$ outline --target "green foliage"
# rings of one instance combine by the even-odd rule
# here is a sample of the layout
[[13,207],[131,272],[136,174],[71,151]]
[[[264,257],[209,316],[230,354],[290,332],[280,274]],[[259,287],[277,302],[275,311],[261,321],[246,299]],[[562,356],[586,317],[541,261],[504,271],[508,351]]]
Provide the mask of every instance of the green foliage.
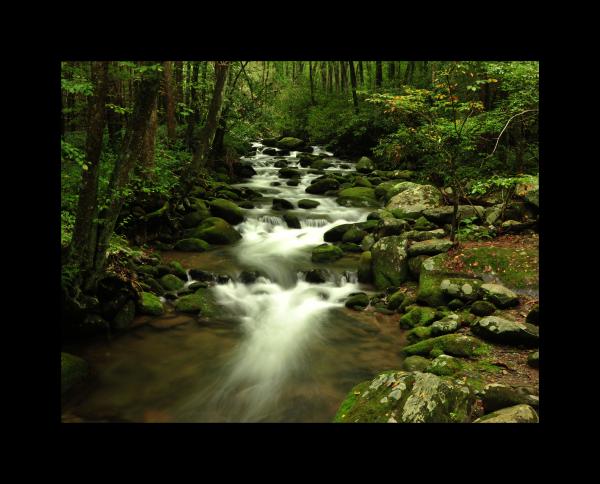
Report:
[[68,246],[71,242],[72,234],[75,222],[75,217],[70,211],[61,210],[61,246],[64,247]]
[[470,193],[473,195],[482,195],[494,190],[495,189],[509,189],[514,187],[518,184],[533,184],[537,183],[538,175],[525,175],[513,177],[504,177],[495,175],[490,178],[474,182],[471,187]]
[[469,217],[459,220],[459,224],[457,234],[457,236],[460,241],[469,240],[488,240],[493,238],[491,233],[487,228],[479,226],[474,223],[477,217]]

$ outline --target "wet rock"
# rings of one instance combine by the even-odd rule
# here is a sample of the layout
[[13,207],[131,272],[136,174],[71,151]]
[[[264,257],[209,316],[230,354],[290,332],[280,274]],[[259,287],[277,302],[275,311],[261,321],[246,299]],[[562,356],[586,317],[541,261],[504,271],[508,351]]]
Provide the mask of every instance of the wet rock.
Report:
[[300,178],[301,176],[301,172],[294,168],[283,168],[279,170],[278,176],[281,178]]
[[487,301],[476,301],[471,305],[470,312],[475,315],[482,317],[492,315],[496,311],[496,307],[491,303]]
[[297,179],[290,179],[292,180],[288,180],[286,183],[287,186],[298,186],[299,184],[299,180]]
[[519,299],[517,294],[503,286],[498,284],[488,284],[481,284],[481,290],[485,299],[491,302],[499,308],[506,308],[519,305]]
[[228,200],[222,199],[215,199],[209,202],[211,214],[215,217],[219,217],[234,225],[241,223],[244,219],[243,210],[234,203]]
[[134,318],[135,314],[135,301],[129,299],[123,306],[119,311],[115,317],[112,322],[112,327],[117,330],[124,330],[128,328],[131,324]]
[[339,245],[339,247],[345,252],[353,252],[357,253],[362,252],[362,248],[357,244],[348,242],[344,242]]
[[374,163],[368,157],[364,156],[359,159],[355,166],[356,171],[360,173],[364,173],[367,174],[371,172],[375,169]]
[[210,289],[200,288],[194,294],[188,295],[178,298],[175,302],[175,309],[180,312],[200,313],[203,317],[211,319],[219,317],[223,310],[216,302],[213,294]]
[[216,275],[210,272],[199,269],[190,269],[189,272],[191,278],[196,281],[207,282],[212,282],[216,280]]
[[475,395],[468,387],[449,377],[439,377],[430,373],[398,371],[389,371],[379,375],[374,379],[355,386],[342,403],[334,419],[335,422],[365,422],[430,423],[470,422],[475,406]]
[[343,256],[343,251],[338,247],[334,245],[328,244],[323,244],[314,248],[312,251],[311,261],[318,263],[323,263],[335,261]]
[[359,282],[366,283],[372,283],[373,279],[372,266],[372,255],[370,251],[364,251],[361,255],[358,266],[358,278]]
[[312,269],[314,270],[309,270],[306,274],[305,278],[306,282],[318,284],[327,282],[329,275],[325,270],[319,269]]
[[288,166],[288,162],[285,160],[277,160],[273,165],[274,167],[279,168],[285,168]]
[[323,178],[325,179],[318,180],[314,182],[305,189],[305,193],[316,194],[323,194],[328,191],[333,190],[337,190],[339,187],[339,182],[333,178]]
[[277,154],[277,150],[274,148],[270,148],[272,147],[263,149],[262,153],[263,155],[276,156]]
[[272,206],[273,210],[277,210],[277,211],[294,209],[294,205],[290,202],[288,200],[276,198],[273,198],[272,202]]
[[379,289],[384,289],[390,286],[399,286],[408,279],[408,268],[406,248],[406,242],[397,236],[383,237],[373,245],[371,249],[372,259],[372,267],[375,286]]
[[159,279],[160,284],[168,291],[177,291],[183,288],[184,284],[181,279],[176,276],[172,274],[168,274]]
[[355,179],[354,183],[354,187],[363,187],[372,188],[372,184],[367,178],[360,176]]
[[431,338],[431,326],[418,326],[406,332],[406,338],[409,345],[414,344],[418,342],[426,339]]
[[539,332],[538,327],[527,323],[521,323],[496,316],[487,316],[475,322],[471,327],[473,333],[489,341],[507,344],[531,346],[537,346],[539,341]]
[[436,311],[434,308],[426,307],[416,307],[410,311],[400,318],[399,323],[400,327],[404,329],[408,329],[413,328],[417,326],[426,326],[431,324],[436,318]]
[[354,227],[354,224],[341,224],[332,228],[325,232],[323,237],[325,242],[334,242],[341,241],[345,233],[349,230]]
[[412,257],[420,255],[436,255],[440,253],[446,252],[455,245],[452,241],[444,239],[432,239],[418,242],[413,242],[408,248],[408,255]]
[[405,298],[406,298],[405,293],[400,290],[397,290],[397,291],[390,295],[388,298],[387,308],[391,310],[395,310],[399,308],[402,303],[403,303]]
[[256,282],[257,278],[261,276],[261,274],[257,271],[253,271],[245,270],[241,272],[239,277],[239,281],[244,284],[252,284]]
[[277,147],[280,148],[294,151],[298,151],[306,148],[306,143],[302,140],[298,138],[290,137],[282,137],[277,143]]
[[453,333],[428,339],[412,345],[404,347],[402,351],[405,355],[428,355],[434,349],[440,350],[444,353],[454,356],[465,357],[477,356],[486,352],[489,348],[483,342],[473,337],[465,335]]
[[224,219],[217,217],[210,217],[203,221],[201,225],[192,230],[189,234],[185,234],[189,237],[202,239],[211,244],[231,244],[241,239],[241,235]]
[[311,163],[311,168],[317,170],[324,170],[324,169],[332,167],[333,165],[330,161],[322,159],[323,160],[316,160]]
[[301,224],[297,216],[289,213],[284,213],[283,218],[289,228],[294,229],[299,229],[301,228]]
[[315,208],[320,204],[318,201],[309,199],[302,199],[298,201],[298,207],[304,209],[310,209]]
[[346,301],[345,304],[346,307],[357,310],[361,310],[365,308],[369,305],[369,299],[366,293],[359,293],[350,296]]
[[482,393],[482,399],[484,407],[486,413],[492,412],[504,408],[522,404],[530,405],[534,407],[539,407],[539,397],[532,394],[527,387],[512,386],[498,383],[486,384]]
[[[450,205],[432,208],[423,211],[423,216],[428,220],[437,224],[451,224],[454,208],[454,207]],[[484,207],[480,206],[463,205],[459,205],[457,214],[459,219],[463,219],[472,217],[483,218],[485,211]]]
[[539,423],[539,418],[535,410],[531,406],[522,404],[511,407],[502,409],[483,416],[475,420],[473,423]]
[[360,187],[353,187],[341,190],[338,194],[336,201],[339,205],[357,207],[373,207],[379,205],[375,197],[374,191],[372,188]]
[[420,356],[414,355],[416,356],[410,356],[405,359],[402,366],[405,371],[417,371],[422,372],[426,370],[430,366],[431,362],[426,358]]
[[464,305],[463,300],[462,302],[461,300],[457,298],[452,300],[447,305],[450,310],[456,310],[460,309],[465,306]]
[[367,235],[366,231],[361,230],[355,226],[354,226],[347,230],[342,237],[342,241],[345,242],[355,243],[360,244],[363,238]]
[[156,315],[160,315],[164,313],[164,308],[162,303],[159,298],[155,295],[151,293],[147,292],[142,292],[140,300],[138,302],[138,306],[140,314]]
[[171,274],[173,274],[183,281],[187,281],[187,275],[186,271],[181,264],[177,261],[170,261],[168,265]]
[[199,252],[203,252],[209,249],[210,245],[206,242],[200,239],[194,238],[188,238],[186,239],[182,239],[175,244],[174,250]]
[[376,230],[376,234],[377,238],[381,238],[390,236],[395,235],[400,235],[407,231],[410,227],[409,223],[405,220],[398,219],[392,218],[386,218],[379,220]]
[[65,394],[82,382],[89,376],[89,366],[87,362],[81,358],[69,353],[61,352],[61,395]]
[[239,203],[239,207],[242,208],[247,209],[251,209],[255,208],[255,204],[253,202],[249,201],[244,201]]
[[238,162],[233,165],[233,171],[235,176],[239,178],[250,178],[257,173],[253,167],[251,163],[243,162]]

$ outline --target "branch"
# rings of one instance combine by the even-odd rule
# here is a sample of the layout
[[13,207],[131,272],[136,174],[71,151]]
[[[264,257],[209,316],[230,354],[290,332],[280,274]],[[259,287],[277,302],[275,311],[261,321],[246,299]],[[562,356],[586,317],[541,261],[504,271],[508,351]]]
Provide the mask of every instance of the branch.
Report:
[[509,119],[496,140],[496,143],[494,148],[492,152],[487,158],[491,157],[493,155],[497,148],[500,139],[502,135],[508,126],[511,121],[516,117],[524,114],[528,112],[536,112],[539,110],[535,109],[529,109],[531,110],[526,110],[520,113],[516,114]]

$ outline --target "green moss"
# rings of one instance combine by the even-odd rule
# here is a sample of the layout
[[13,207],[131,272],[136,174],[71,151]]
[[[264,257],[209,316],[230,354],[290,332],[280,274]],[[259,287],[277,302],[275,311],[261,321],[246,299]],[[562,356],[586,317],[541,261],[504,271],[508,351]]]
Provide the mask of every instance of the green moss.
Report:
[[188,239],[183,239],[179,241],[175,244],[175,250],[185,251],[189,251],[202,252],[208,250],[210,246],[208,243],[201,239],[193,238],[186,238]]
[[81,358],[68,353],[61,352],[61,394],[64,394],[81,382],[89,375],[89,366],[87,362]]
[[371,207],[380,206],[376,199],[374,189],[365,187],[353,187],[342,190],[338,193],[337,203],[344,206],[365,207]]
[[153,294],[148,292],[141,292],[141,298],[139,302],[140,313],[144,314],[155,315],[160,315],[164,313],[163,305],[159,298]]
[[[463,259],[466,265],[474,270],[479,270],[489,266],[504,285],[510,288],[522,289],[537,288],[539,284],[538,263],[539,251],[534,248],[519,249],[499,247],[479,247],[473,248],[463,249]],[[476,267],[471,266],[474,263],[478,263]]]
[[168,274],[160,278],[160,284],[168,291],[177,291],[184,288],[184,284],[181,279],[176,276],[172,274]]
[[489,347],[484,343],[474,337],[458,334],[448,334],[439,337],[431,338],[406,347],[401,351],[406,355],[426,355],[430,353],[432,349],[438,349],[447,354],[455,356],[472,357],[489,353]]
[[402,303],[405,299],[405,293],[400,290],[398,290],[390,296],[388,298],[387,308],[391,310],[395,310],[399,308]]
[[209,288],[200,288],[195,293],[178,298],[175,302],[175,308],[177,311],[184,312],[200,313],[203,317],[213,318],[219,316],[222,310],[216,303],[213,295]]
[[223,219],[218,217],[209,217],[202,222],[201,225],[190,231],[186,235],[189,237],[201,239],[213,244],[229,244],[237,241],[241,239],[241,235],[229,223]]
[[372,255],[370,251],[366,251],[361,254],[358,265],[358,278],[359,282],[367,283],[371,283],[373,281],[373,277],[371,263]]
[[346,417],[348,413],[350,413],[356,402],[358,397],[367,389],[370,382],[366,381],[368,382],[363,382],[354,387],[348,394],[340,406],[334,418],[334,422],[338,423],[346,421]]
[[343,251],[338,247],[334,245],[328,244],[323,244],[316,247],[312,250],[312,254],[311,258],[313,262],[319,263],[335,261],[343,256]]
[[409,330],[406,334],[407,341],[411,344],[427,339],[431,337],[431,327],[427,326],[419,326]]
[[435,320],[436,316],[436,311],[434,308],[426,307],[418,307],[413,309],[409,312],[400,318],[399,323],[400,327],[404,329],[413,328],[417,326],[426,326],[430,324]]

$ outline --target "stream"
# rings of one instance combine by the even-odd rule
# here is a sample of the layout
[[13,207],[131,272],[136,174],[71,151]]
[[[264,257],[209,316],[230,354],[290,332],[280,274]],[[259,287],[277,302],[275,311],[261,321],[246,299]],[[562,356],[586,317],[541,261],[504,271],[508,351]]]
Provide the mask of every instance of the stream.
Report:
[[[353,386],[387,369],[401,368],[399,349],[404,344],[395,318],[369,311],[355,312],[344,307],[344,298],[357,291],[374,292],[373,286],[358,283],[356,272],[359,254],[345,253],[343,258],[328,264],[311,263],[311,249],[323,242],[323,234],[336,225],[365,221],[371,209],[339,206],[333,197],[308,194],[304,190],[318,174],[308,173],[309,169],[300,167],[294,151],[284,157],[263,154],[264,146],[255,142],[256,155],[241,159],[251,162],[258,174],[236,187],[249,187],[265,196],[245,211],[246,219],[235,227],[242,235],[242,240],[230,246],[221,246],[204,253],[170,251],[162,253],[163,261],[177,260],[185,267],[231,275],[232,281],[211,288],[224,310],[222,322],[208,322],[191,315],[172,312],[172,307],[161,317],[137,316],[132,329],[109,340],[74,344],[64,349],[86,359],[93,369],[93,375],[86,387],[63,406],[63,421],[166,422],[331,422],[342,400]],[[272,197],[288,199],[296,208],[287,212],[299,217],[301,228],[291,230],[282,218],[283,213],[272,210]],[[282,159],[302,173],[298,186],[287,186],[274,163]],[[334,166],[324,171],[354,171],[353,163],[340,160],[316,146],[312,153],[327,155]],[[324,284],[307,283],[303,272],[313,268],[327,269],[329,277]],[[255,270],[264,275],[248,285],[238,281],[241,270]],[[320,202],[316,208],[306,210],[297,208],[299,199],[311,199]]]

